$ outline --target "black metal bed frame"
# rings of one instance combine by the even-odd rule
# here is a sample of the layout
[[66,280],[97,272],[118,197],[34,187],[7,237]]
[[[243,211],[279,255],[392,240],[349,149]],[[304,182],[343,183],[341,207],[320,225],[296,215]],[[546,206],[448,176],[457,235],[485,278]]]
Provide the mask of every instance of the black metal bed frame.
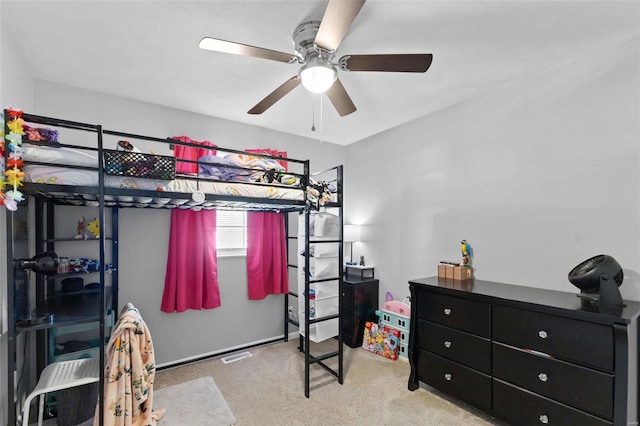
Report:
[[[104,264],[107,239],[111,241],[111,260],[117,266],[112,280],[111,309],[118,312],[118,278],[117,274],[118,248],[118,209],[126,206],[117,203],[106,206],[104,196],[125,196],[182,199],[190,199],[192,194],[135,189],[105,188],[105,166],[103,162],[103,135],[109,135],[155,142],[198,147],[202,146],[167,138],[158,138],[103,129],[102,126],[29,114],[24,113],[21,117],[27,122],[96,133],[97,147],[57,144],[55,145],[98,152],[98,168],[66,165],[62,167],[94,170],[98,172],[98,186],[75,186],[26,182],[20,189],[25,195],[34,198],[36,218],[36,248],[53,249],[54,205],[77,205],[81,201],[98,201],[98,223],[105,224],[106,211],[111,210],[112,229],[110,238],[105,237],[106,232],[100,232],[99,241],[100,262],[99,275],[100,284],[99,297],[100,312],[95,315],[72,319],[62,325],[99,321],[100,341],[105,342],[105,321],[107,301]],[[266,157],[302,165],[303,172],[295,175],[299,178],[304,195],[302,200],[289,200],[205,194],[205,202],[212,203],[213,208],[258,211],[297,212],[305,215],[305,245],[306,249],[305,268],[309,269],[309,216],[311,208],[307,202],[307,186],[312,176],[335,173],[335,179],[337,200],[325,206],[338,208],[340,213],[340,238],[331,242],[339,244],[339,259],[343,258],[342,234],[343,198],[343,165],[313,175],[309,174],[309,160],[298,160],[251,153],[252,156]],[[343,380],[342,310],[342,268],[336,277],[339,281],[339,314],[323,318],[305,319],[305,337],[300,335],[300,351],[305,352],[305,396],[309,398],[309,377],[310,365],[316,363],[337,377],[341,385]],[[14,308],[14,287],[15,271],[13,266],[16,259],[14,219],[14,212],[7,211],[6,222],[7,248],[8,360],[7,376],[8,398],[8,424],[15,424],[17,419],[17,406],[14,373],[17,367],[16,338],[20,332],[36,331],[38,372],[46,365],[44,342],[46,329],[61,325],[55,324],[43,324],[27,326],[18,326]],[[329,320],[339,317],[338,336],[338,350],[328,354],[315,356],[310,353],[309,327],[311,323]],[[284,296],[284,336],[281,340],[288,341],[288,324],[300,325],[288,318],[288,296],[300,297],[293,292]],[[44,277],[36,276],[36,303],[41,304],[45,300]],[[323,363],[326,358],[339,356],[339,368],[336,372]],[[105,370],[105,346],[100,344],[100,372]],[[176,178],[228,182],[191,176],[176,175]],[[99,401],[104,398],[104,376],[99,383]],[[248,154],[244,151],[214,147],[221,152]],[[309,284],[312,282],[306,274],[305,295],[309,295]],[[99,405],[100,424],[103,425],[103,404]],[[309,314],[309,297],[304,297],[307,317]],[[286,237],[290,239],[288,221],[286,221]],[[24,209],[29,200],[20,204],[18,209]],[[5,119],[5,135],[10,133]],[[288,264],[289,267],[298,268],[296,264]],[[49,163],[32,162],[37,165]],[[6,109],[3,114],[8,117]]]

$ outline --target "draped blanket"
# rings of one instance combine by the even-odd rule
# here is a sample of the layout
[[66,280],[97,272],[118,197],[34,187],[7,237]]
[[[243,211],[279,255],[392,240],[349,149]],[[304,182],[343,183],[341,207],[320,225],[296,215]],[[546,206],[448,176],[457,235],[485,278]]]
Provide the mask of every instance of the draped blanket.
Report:
[[[153,405],[153,386],[155,374],[155,364],[152,340],[149,331],[138,310],[130,303],[123,309],[112,333],[107,348],[107,361],[104,374],[105,380],[104,399],[104,426],[152,426],[163,416],[164,410],[152,411]],[[97,408],[93,426],[99,425],[99,411]]]

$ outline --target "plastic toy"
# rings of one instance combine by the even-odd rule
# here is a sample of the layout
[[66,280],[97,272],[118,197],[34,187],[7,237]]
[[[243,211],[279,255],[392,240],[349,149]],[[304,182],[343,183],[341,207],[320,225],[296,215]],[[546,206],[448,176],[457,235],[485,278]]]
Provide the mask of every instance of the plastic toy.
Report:
[[411,307],[410,306],[410,301],[409,297],[405,297],[404,301],[394,300],[392,294],[389,292],[387,292],[385,298],[385,302],[382,309],[386,311],[408,317],[410,316]]
[[462,258],[459,264],[459,266],[470,266],[471,264],[471,248],[469,244],[468,244],[466,240],[462,240],[461,242],[461,246]]
[[86,227],[85,229],[86,220],[84,216],[83,216],[78,219],[77,226],[77,233],[75,237],[73,238],[80,239],[87,239],[87,235],[85,231]]
[[88,223],[86,227],[88,231],[92,234],[94,238],[98,238],[100,235],[100,224],[98,219],[94,218],[93,220]]

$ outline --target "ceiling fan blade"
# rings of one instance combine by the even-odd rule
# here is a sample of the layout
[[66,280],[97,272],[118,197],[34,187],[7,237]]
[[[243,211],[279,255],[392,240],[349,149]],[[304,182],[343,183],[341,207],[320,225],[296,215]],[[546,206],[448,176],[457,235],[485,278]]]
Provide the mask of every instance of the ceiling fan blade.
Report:
[[264,112],[279,100],[300,84],[299,77],[295,76],[288,80],[268,95],[262,100],[252,108],[248,112],[248,114],[261,114]]
[[326,93],[335,108],[340,116],[345,116],[352,113],[356,111],[356,108],[348,94],[339,79],[336,80],[329,90]]
[[296,57],[294,55],[282,52],[272,50],[224,40],[206,37],[200,41],[199,46],[202,49],[253,57],[277,61],[287,63],[291,63],[296,61]]
[[323,17],[315,39],[315,44],[321,48],[332,52],[336,50],[344,38],[355,18],[365,2],[365,0],[353,0],[349,1],[341,0],[330,0]]
[[421,73],[426,72],[432,62],[433,54],[375,54],[373,55],[346,55],[340,58],[338,62],[340,69],[347,71],[373,71],[396,72],[416,72]]

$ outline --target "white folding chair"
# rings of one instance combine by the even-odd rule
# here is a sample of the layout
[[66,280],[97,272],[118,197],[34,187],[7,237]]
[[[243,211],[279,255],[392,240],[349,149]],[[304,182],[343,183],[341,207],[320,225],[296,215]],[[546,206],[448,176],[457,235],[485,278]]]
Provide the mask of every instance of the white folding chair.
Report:
[[[35,388],[27,397],[23,408],[22,423],[23,426],[28,426],[29,422],[29,415],[31,402],[36,396],[40,396],[39,403],[38,426],[42,426],[43,421],[44,405],[46,393],[62,390],[100,381],[99,362],[99,358],[86,358],[76,360],[55,362],[46,366],[42,371],[40,378]],[[90,401],[92,405],[98,401]]]

